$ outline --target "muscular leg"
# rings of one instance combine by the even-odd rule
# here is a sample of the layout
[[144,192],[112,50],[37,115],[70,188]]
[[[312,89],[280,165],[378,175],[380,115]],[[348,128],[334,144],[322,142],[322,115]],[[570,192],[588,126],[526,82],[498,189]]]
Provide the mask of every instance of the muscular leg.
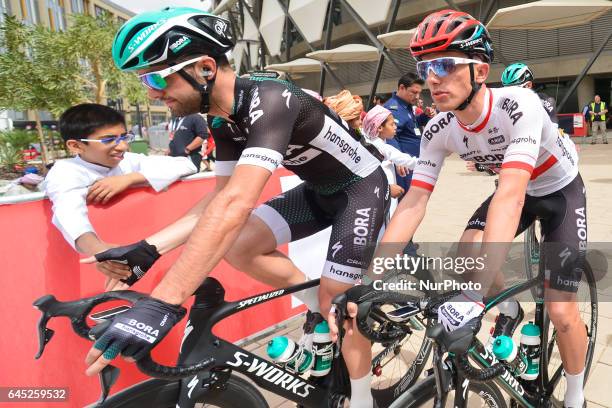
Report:
[[[358,379],[363,377],[369,373],[371,368],[371,342],[361,335],[356,326],[353,329],[353,335],[343,337],[343,346],[342,351],[347,368],[351,379]],[[332,299],[337,295],[344,292],[355,285],[342,283],[322,276],[319,291],[319,300],[321,308],[321,312],[323,316],[328,316]]]
[[548,288],[546,290],[546,306],[550,318],[557,331],[557,342],[564,369],[566,373],[574,375],[582,372],[585,367],[585,360],[587,348],[587,334],[585,325],[580,316],[575,294]]
[[226,261],[237,269],[246,273],[259,281],[274,287],[285,287],[302,283],[306,280],[305,276],[286,255],[276,249],[277,245],[275,237],[272,231],[259,217],[251,215],[236,241],[225,257]]
[[[458,256],[463,257],[469,257],[474,259],[480,256],[480,245],[475,245],[482,242],[484,231],[477,229],[466,229],[463,233],[460,239],[458,251]],[[483,288],[489,287],[488,293],[483,293],[483,295],[493,295],[502,291],[505,285],[505,280],[503,274],[500,272],[496,274],[493,281],[488,283],[492,277],[480,276],[478,270],[471,273],[466,273],[466,278],[475,281],[483,283]]]

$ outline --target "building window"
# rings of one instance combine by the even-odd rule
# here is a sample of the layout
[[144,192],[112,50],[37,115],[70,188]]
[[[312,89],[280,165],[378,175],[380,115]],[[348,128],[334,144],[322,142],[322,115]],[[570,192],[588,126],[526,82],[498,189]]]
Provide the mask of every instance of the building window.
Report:
[[97,17],[101,17],[103,14],[108,13],[110,14],[111,13],[107,10],[103,8],[96,5],[94,5],[94,10],[96,18]]
[[66,29],[65,14],[63,0],[47,0],[47,5],[48,9],[49,19],[51,29],[58,31]]
[[86,10],[85,11],[85,6],[83,0],[71,0],[71,7],[72,13],[77,13],[84,14]]
[[151,125],[153,126],[158,125],[167,121],[167,117],[166,114],[160,113],[151,113],[150,118],[151,116]]
[[21,8],[23,19],[27,24],[37,24],[39,21],[38,0],[21,0]]
[[0,0],[0,22],[1,24],[4,20],[4,14],[11,14],[10,7],[10,1],[8,0]]

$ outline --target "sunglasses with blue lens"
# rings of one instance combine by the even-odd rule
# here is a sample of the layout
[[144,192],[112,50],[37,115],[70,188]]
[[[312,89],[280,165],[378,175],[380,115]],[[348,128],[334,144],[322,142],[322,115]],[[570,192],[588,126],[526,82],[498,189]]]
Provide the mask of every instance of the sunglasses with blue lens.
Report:
[[417,62],[417,73],[420,79],[426,80],[431,70],[437,77],[445,77],[453,73],[456,69],[458,65],[471,63],[482,64],[483,62],[479,60],[455,57],[444,57],[430,60]]
[[81,141],[94,142],[101,143],[105,145],[117,145],[123,141],[129,144],[135,140],[135,136],[132,132],[128,132],[118,135],[105,135],[98,139],[78,139]]

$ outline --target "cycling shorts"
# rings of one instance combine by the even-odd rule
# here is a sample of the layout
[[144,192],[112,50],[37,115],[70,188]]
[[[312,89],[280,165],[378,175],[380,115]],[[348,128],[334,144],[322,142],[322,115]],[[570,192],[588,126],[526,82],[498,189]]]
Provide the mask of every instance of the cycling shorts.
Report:
[[367,268],[372,258],[375,246],[384,223],[390,200],[389,186],[384,171],[380,167],[367,177],[357,181],[330,195],[324,195],[316,191],[307,183],[303,183],[279,195],[256,208],[253,214],[259,217],[274,233],[277,246],[310,236],[331,226],[332,230],[324,268],[322,276],[344,283],[355,284],[360,282],[363,269]]
[[[551,288],[574,293],[578,290],[582,274],[586,252],[587,238],[586,199],[586,189],[579,173],[569,184],[557,191],[541,197],[526,196],[517,232],[517,236],[525,230],[539,217],[541,225],[541,233],[544,238],[540,256],[544,256],[545,278],[545,285]],[[469,220],[466,229],[484,230],[489,206],[493,195],[486,199]]]

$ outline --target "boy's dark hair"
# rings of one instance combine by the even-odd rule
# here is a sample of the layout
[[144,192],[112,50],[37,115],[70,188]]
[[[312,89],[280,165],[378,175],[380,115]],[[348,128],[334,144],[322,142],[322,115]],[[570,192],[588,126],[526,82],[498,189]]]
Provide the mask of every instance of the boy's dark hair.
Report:
[[404,85],[405,87],[409,87],[413,85],[413,84],[424,85],[424,81],[419,78],[416,74],[410,72],[405,74],[398,80],[398,87],[399,89],[400,85]]
[[62,114],[59,120],[59,131],[64,141],[86,138],[101,128],[116,125],[126,125],[124,116],[119,112],[107,106],[93,103],[85,103],[71,107]]

